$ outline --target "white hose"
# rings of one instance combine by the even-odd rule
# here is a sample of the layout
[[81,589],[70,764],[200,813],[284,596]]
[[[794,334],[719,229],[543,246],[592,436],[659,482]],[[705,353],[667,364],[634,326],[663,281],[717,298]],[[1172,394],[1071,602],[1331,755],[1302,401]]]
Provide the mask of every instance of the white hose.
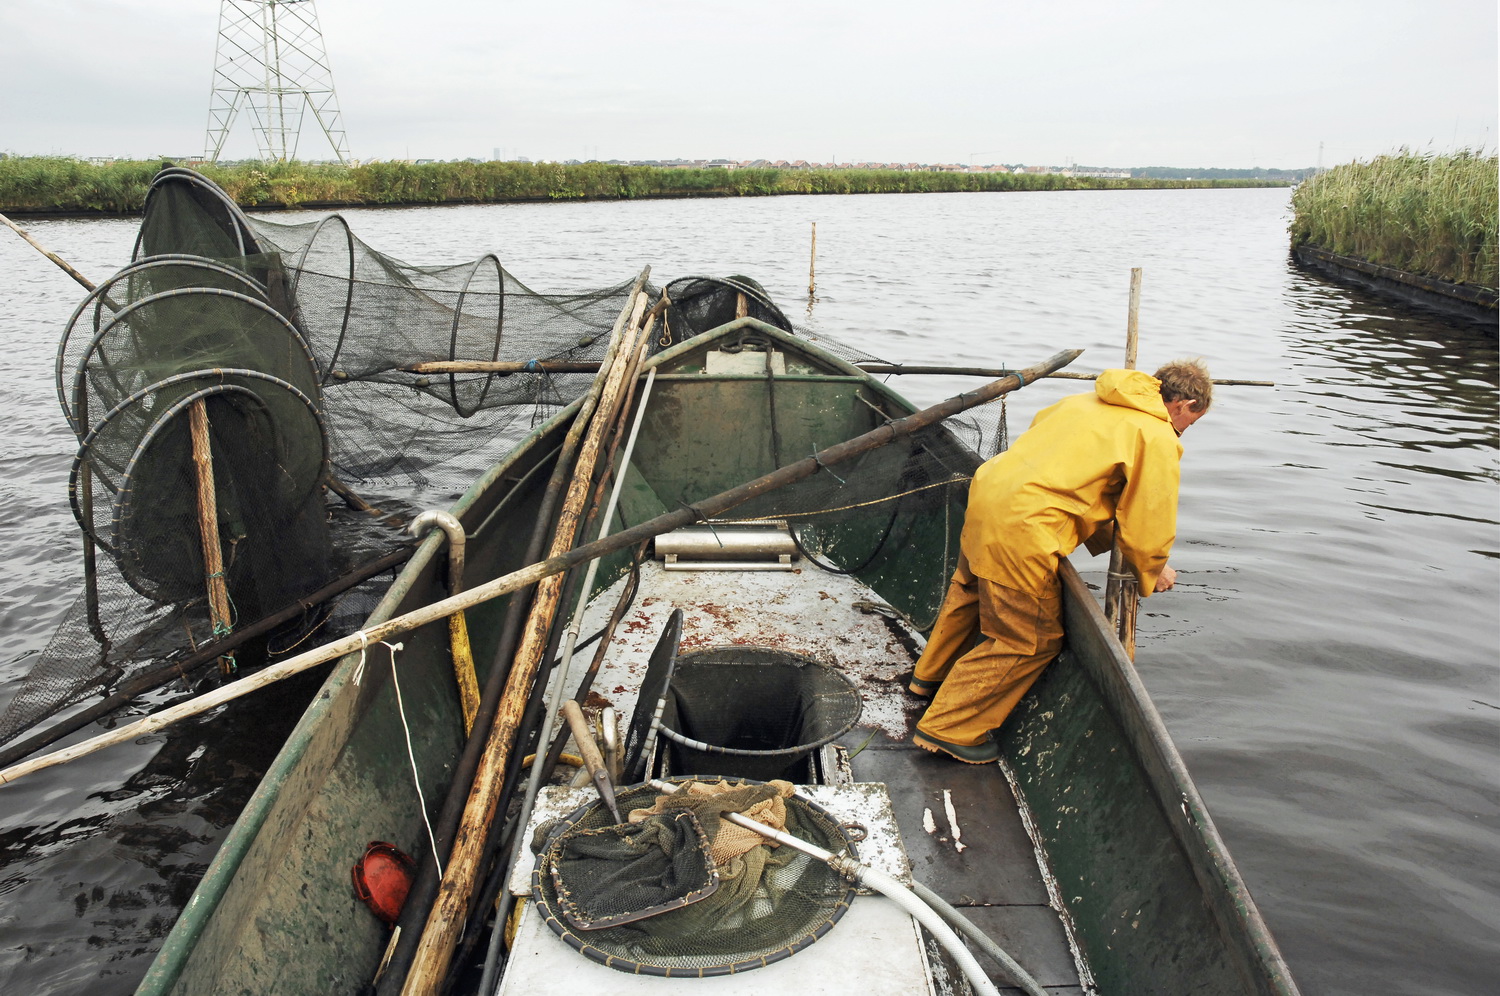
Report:
[[1028,973],[1004,950],[958,911],[920,881],[913,880],[911,889],[914,895],[932,908],[957,930],[1003,967],[1015,984],[1030,996],[1049,996],[1038,981]]
[[880,870],[859,864],[857,875],[860,883],[883,894],[915,918],[954,959],[968,980],[976,996],[999,996],[998,989],[957,934],[936,911],[906,888],[895,878]]
[[[968,980],[976,996],[999,996],[998,989],[960,938],[940,915],[889,874],[759,822],[738,812],[724,812],[722,818],[824,862],[837,871],[883,894],[916,919],[954,959]],[[658,780],[651,780],[649,784],[667,793],[674,793],[682,787]]]

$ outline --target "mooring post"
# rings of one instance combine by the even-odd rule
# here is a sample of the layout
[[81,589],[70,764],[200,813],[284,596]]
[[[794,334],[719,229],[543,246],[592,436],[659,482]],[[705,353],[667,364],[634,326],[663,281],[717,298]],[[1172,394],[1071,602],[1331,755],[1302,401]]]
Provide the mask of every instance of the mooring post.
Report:
[[[200,396],[189,406],[192,456],[195,467],[199,527],[203,556],[209,612],[215,640],[221,639],[232,631],[232,622],[220,543],[217,505],[206,403]],[[233,656],[227,655],[221,659],[221,671],[227,675],[233,670]]]
[[814,220],[811,224],[811,241],[809,274],[808,297],[809,309],[815,300],[815,273],[816,251],[816,223]]
[[[1135,657],[1135,639],[1139,592],[1135,578],[1126,576],[1126,567],[1117,535],[1112,547],[1105,597],[1105,615],[1115,629],[1122,645],[1132,661]],[[1125,368],[1134,370],[1137,364],[1139,330],[1138,321],[1142,275],[1142,268],[1131,268],[1125,358]]]

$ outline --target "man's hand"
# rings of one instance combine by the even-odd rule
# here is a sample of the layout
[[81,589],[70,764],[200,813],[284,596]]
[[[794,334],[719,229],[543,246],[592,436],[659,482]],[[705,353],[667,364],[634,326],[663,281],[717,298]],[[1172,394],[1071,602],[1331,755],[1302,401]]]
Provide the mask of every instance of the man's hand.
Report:
[[1174,569],[1169,566],[1164,566],[1155,583],[1153,592],[1163,592],[1170,589],[1174,586],[1177,573]]

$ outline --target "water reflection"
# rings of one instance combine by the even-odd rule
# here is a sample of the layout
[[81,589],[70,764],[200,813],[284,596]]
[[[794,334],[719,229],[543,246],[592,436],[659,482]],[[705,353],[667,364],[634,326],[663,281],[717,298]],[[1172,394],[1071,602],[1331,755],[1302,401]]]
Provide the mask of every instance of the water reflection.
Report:
[[[1179,590],[1143,604],[1140,669],[1306,993],[1483,992],[1497,956],[1495,833],[1495,655],[1500,572],[1495,331],[1386,304],[1306,275],[1286,264],[1285,190],[825,198],[453,207],[351,212],[351,225],[369,244],[423,264],[500,253],[532,287],[557,289],[614,284],[650,262],[658,280],[693,273],[748,273],[795,304],[807,283],[807,220],[820,222],[816,316],[821,330],[897,361],[996,365],[1031,362],[1063,347],[1093,347],[1077,368],[1095,370],[1120,362],[1129,267],[1145,266],[1142,363],[1206,354],[1218,376],[1277,380],[1278,389],[1225,389],[1188,441],[1178,542]],[[283,691],[274,710],[229,710],[152,743],[120,746],[0,795],[0,992],[65,993],[130,992],[298,709]],[[0,525],[0,645],[34,650],[51,634],[44,622],[71,601],[78,546],[63,492],[70,442],[50,386],[56,337],[78,293],[1,240],[0,271],[14,276],[0,321],[14,375],[0,384],[0,413],[21,439],[0,461],[14,523]],[[89,273],[112,273],[128,254],[133,221],[39,223],[45,242]],[[1010,402],[1012,433],[1040,407],[1081,388],[1076,382],[1042,382]],[[964,378],[894,379],[898,391],[927,404],[973,385]]]
[[[8,940],[0,949],[0,978],[5,992],[131,993],[274,755],[322,678],[320,674],[293,679],[257,702],[254,697],[205,721],[189,722],[149,739],[145,765],[116,785],[70,796],[38,798],[21,812],[13,812],[0,833],[0,896],[5,900],[0,929]],[[66,783],[81,784],[88,776],[74,771]],[[184,695],[157,698],[158,707]]]
[[[1290,275],[1285,296],[1294,317],[1281,332],[1294,368],[1304,377],[1300,393],[1319,400],[1316,407],[1336,418],[1339,430],[1378,445],[1393,444],[1409,450],[1493,447],[1496,441],[1495,416],[1500,362],[1494,329],[1463,320],[1390,307],[1371,313],[1357,294],[1337,292],[1295,269]],[[1441,421],[1431,418],[1434,408],[1445,413]]]

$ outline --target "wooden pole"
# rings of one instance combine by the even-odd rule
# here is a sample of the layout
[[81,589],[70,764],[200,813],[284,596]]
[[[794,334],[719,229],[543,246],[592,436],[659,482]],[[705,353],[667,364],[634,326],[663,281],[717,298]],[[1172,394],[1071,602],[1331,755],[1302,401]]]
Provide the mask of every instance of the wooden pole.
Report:
[[[200,397],[189,406],[190,427],[197,497],[199,531],[203,555],[209,613],[215,640],[220,639],[232,632],[233,625],[223,564],[218,525],[218,516],[208,421],[205,400]],[[232,656],[221,657],[221,669],[228,674],[234,665]]]
[[555,360],[499,361],[480,361],[457,360],[453,361],[433,361],[414,364],[400,368],[405,371],[426,374],[470,373],[497,373],[504,374],[524,372],[561,373],[596,373],[600,368],[599,361],[559,361]]
[[[942,365],[898,364],[862,361],[854,364],[864,372],[881,375],[931,375],[1001,377],[1011,372],[1005,368]],[[1243,386],[1274,387],[1276,382],[1260,380],[1232,379],[1212,379],[1212,383],[1217,386]],[[1068,371],[1058,371],[1047,375],[1047,379],[1067,379],[1085,381],[1097,380],[1098,374]]]
[[[476,730],[466,741],[455,768],[434,828],[438,853],[447,858],[460,825],[468,796],[501,704],[534,592],[530,590],[535,581],[519,584],[503,618],[496,647],[474,725]],[[596,409],[607,376],[595,376],[555,458],[520,563],[531,564],[542,559],[553,530],[555,515],[571,477],[575,455]],[[384,970],[373,981],[379,996],[393,996],[405,981],[440,884],[436,863],[423,862],[404,903]],[[647,265],[636,278],[611,329],[603,368],[608,369],[617,353],[637,298],[651,272]]]
[[0,213],[0,222],[12,230],[89,291],[96,290],[95,285],[65,261],[43,246],[26,231],[4,215]]
[[[405,996],[436,993],[446,975],[455,943],[468,913],[468,901],[478,875],[487,829],[495,818],[496,806],[529,692],[537,676],[553,620],[562,596],[563,576],[555,573],[539,582],[530,617],[507,682],[506,692],[488,739],[438,893],[402,991]],[[616,404],[638,348],[648,297],[643,293],[638,296],[625,341],[617,355],[577,461],[548,555],[558,558],[573,548],[589,490],[590,479],[607,429],[616,416]]]
[[[601,368],[598,361],[435,361],[417,364],[402,369],[409,372],[435,374],[458,373],[511,373],[529,370],[539,370],[550,373],[565,372],[596,372]],[[1006,368],[943,365],[901,364],[862,361],[855,364],[863,372],[880,375],[925,375],[978,376],[994,379],[1010,375],[1013,371]],[[1274,387],[1276,382],[1261,380],[1233,379],[1212,379],[1215,386],[1241,386]],[[1096,380],[1099,374],[1067,371],[1058,371],[1045,375],[1047,379]]]
[[808,298],[810,308],[815,298],[815,273],[816,251],[816,223],[814,220],[811,224],[811,241],[809,275]]
[[879,427],[727,491],[575,548],[567,554],[548,558],[469,589],[306,652],[186,702],[53,753],[0,771],[0,786],[25,775],[82,757],[114,744],[130,741],[336,658],[447,617],[452,614],[531,585],[593,559],[639,544],[653,537],[712,516],[908,436],[924,428],[1030,384],[1081,356],[1082,350],[1065,350],[1014,374]]
[[[92,467],[88,459],[81,459],[77,477],[78,501],[83,520],[89,527],[83,531],[83,553],[86,613],[90,630],[100,644],[102,658],[106,659],[113,643],[103,625],[100,607],[98,583],[97,553],[92,531],[94,527],[94,509],[92,497]],[[76,405],[75,418],[80,441],[87,436],[89,417],[86,392],[80,392]]]
[[[1127,569],[1117,535],[1112,546],[1105,600],[1106,617],[1114,627],[1122,645],[1131,660],[1135,659],[1135,640],[1139,593],[1136,579],[1127,575]],[[1139,332],[1139,310],[1142,273],[1141,268],[1132,268],[1131,273],[1125,356],[1125,368],[1134,370],[1137,364]]]

